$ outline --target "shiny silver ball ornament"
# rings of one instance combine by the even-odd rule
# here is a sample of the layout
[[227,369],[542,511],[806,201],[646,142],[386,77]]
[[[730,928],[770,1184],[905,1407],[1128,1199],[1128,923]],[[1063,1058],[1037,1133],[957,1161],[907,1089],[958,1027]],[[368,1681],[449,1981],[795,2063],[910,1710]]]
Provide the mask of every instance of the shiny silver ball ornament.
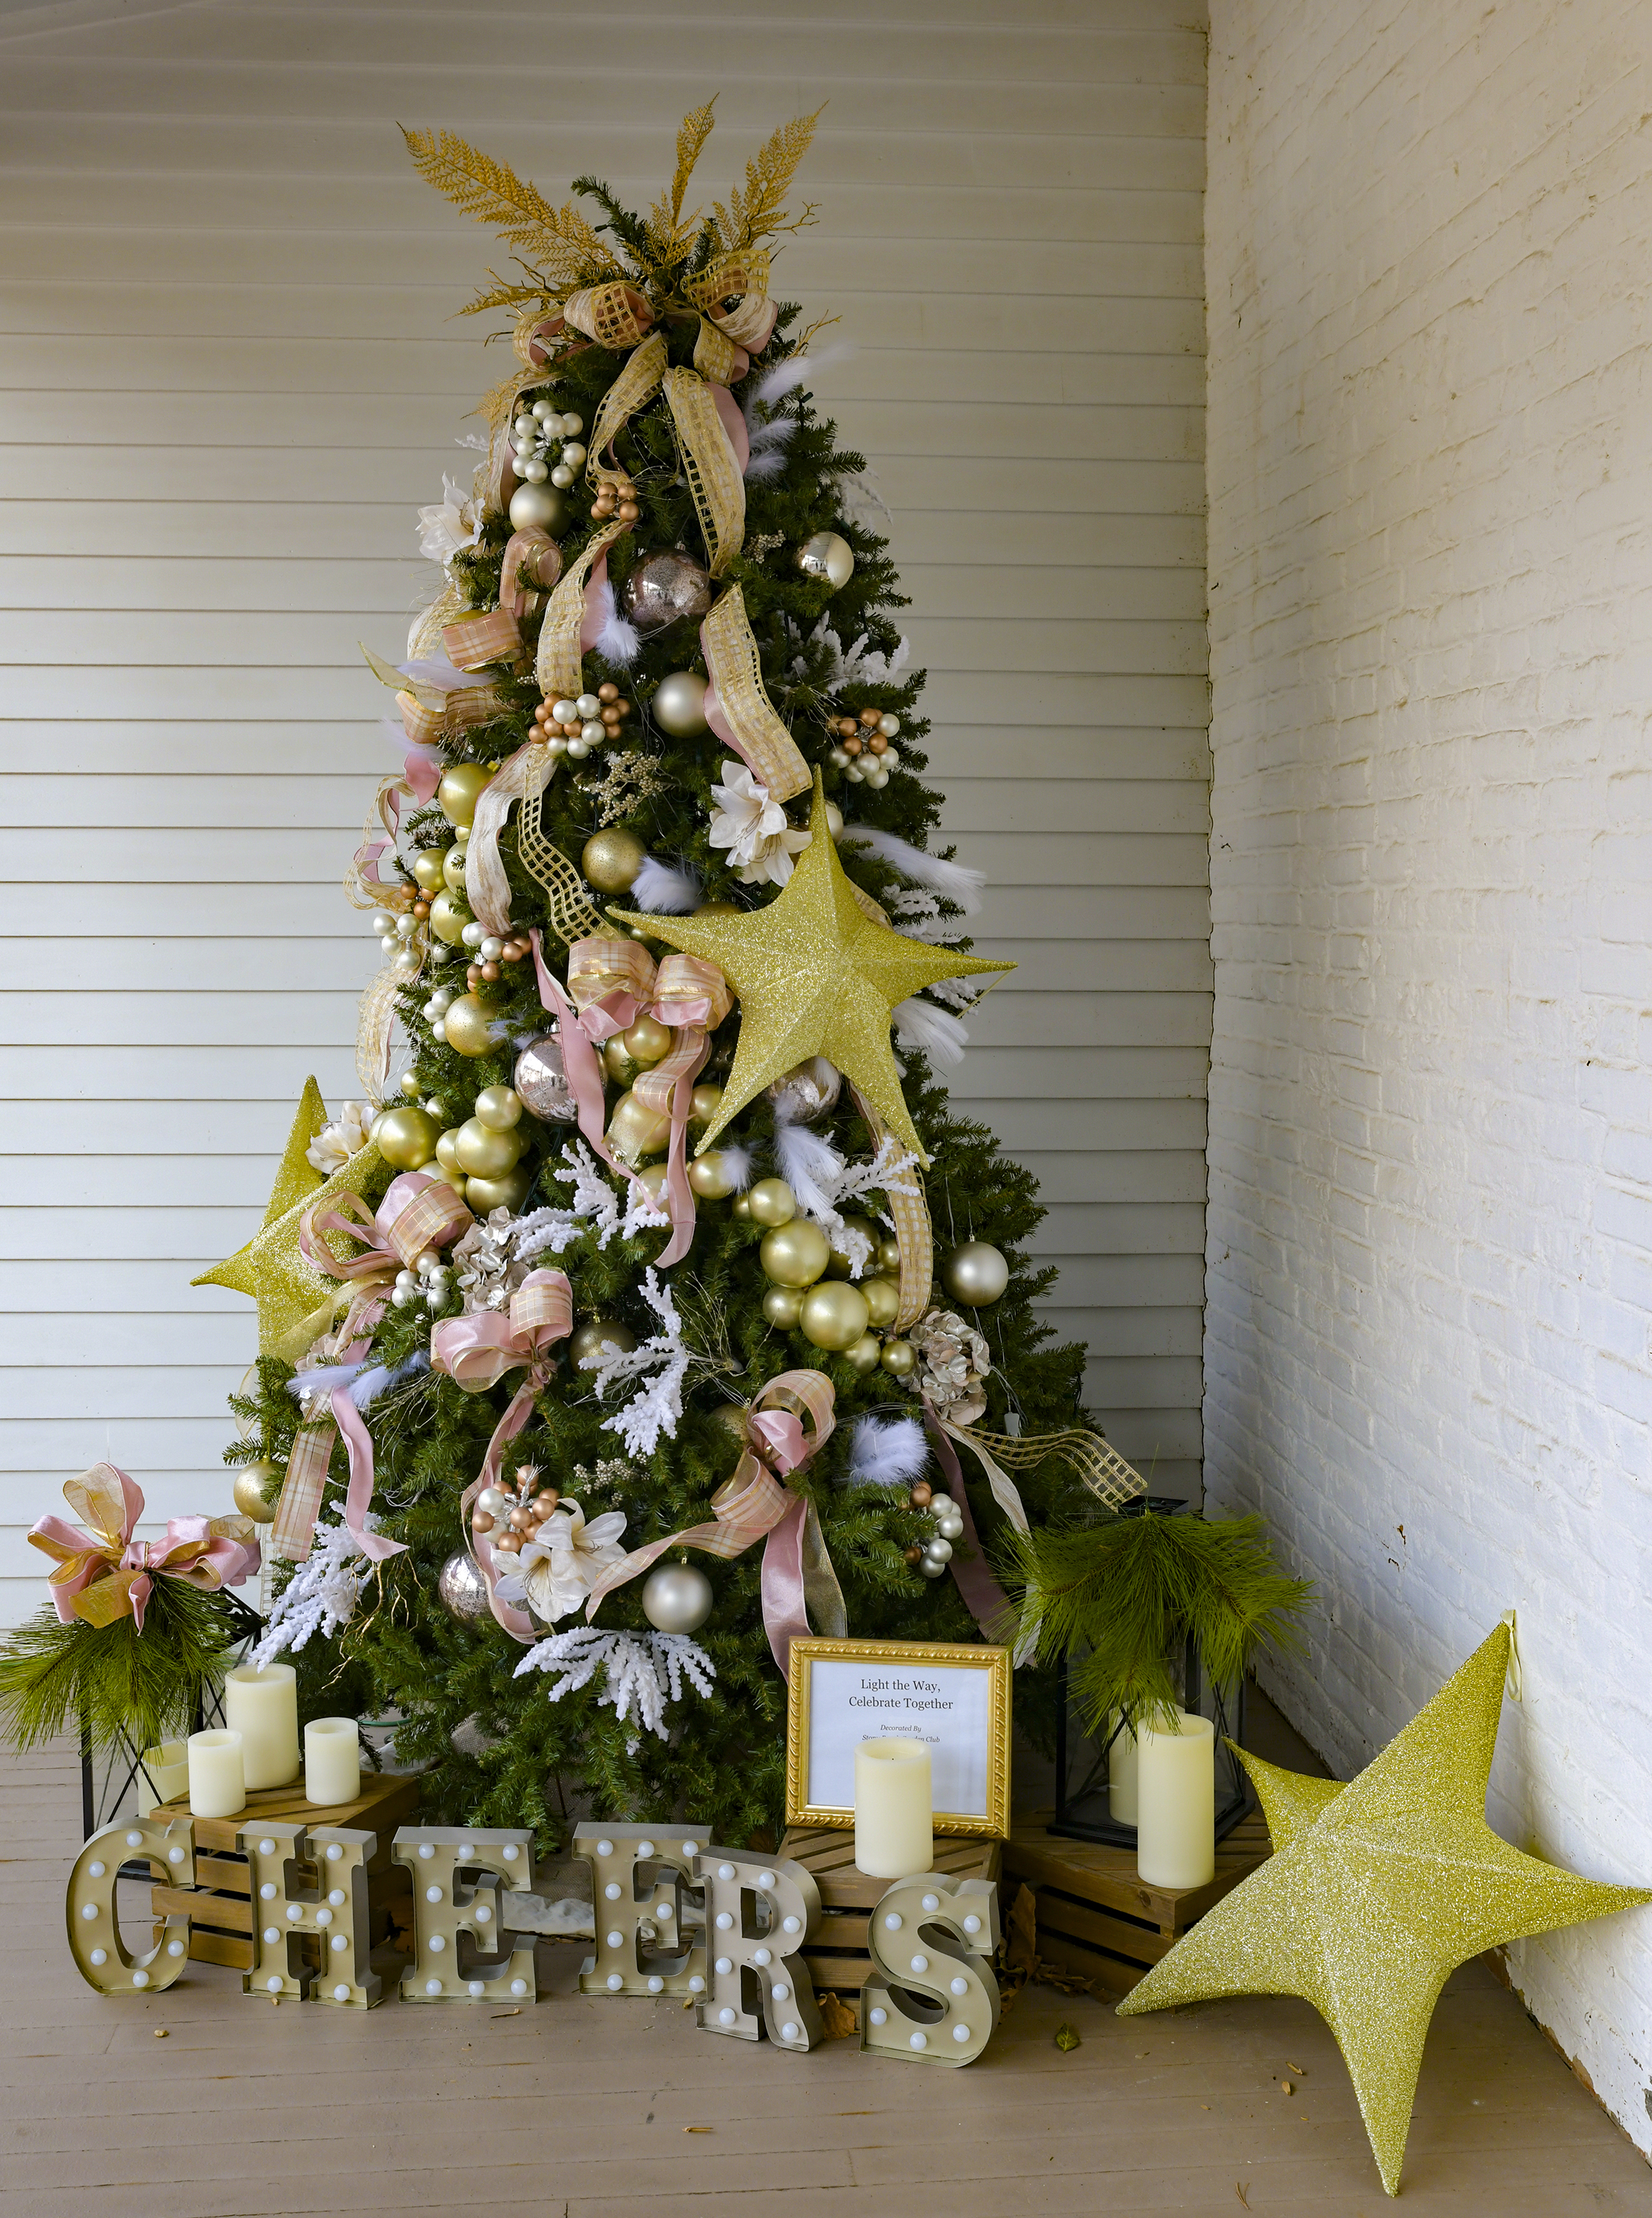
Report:
[[647,636],[685,618],[699,619],[709,612],[713,598],[709,573],[697,562],[682,552],[666,550],[643,558],[627,579],[621,596],[622,611],[641,635]]
[[480,1621],[491,1615],[486,1583],[477,1563],[468,1552],[461,1550],[449,1557],[442,1564],[437,1577],[437,1595],[442,1606],[455,1620],[462,1624]]
[[652,1626],[662,1633],[690,1634],[704,1624],[710,1614],[714,1601],[712,1586],[704,1573],[693,1564],[659,1565],[646,1580],[641,1596],[643,1610]]
[[566,522],[568,505],[562,491],[547,483],[520,484],[511,498],[509,507],[510,522],[517,531],[540,529],[554,535]]
[[827,531],[814,534],[798,551],[795,566],[811,582],[827,583],[834,592],[847,583],[855,568],[855,555],[848,542],[837,533]]
[[956,1301],[976,1308],[996,1302],[1004,1293],[1009,1282],[1009,1267],[1004,1255],[990,1243],[971,1240],[953,1249],[942,1261],[940,1275],[946,1292]]
[[578,1108],[567,1081],[560,1044],[554,1034],[544,1033],[530,1040],[517,1056],[513,1075],[513,1088],[533,1115],[548,1123],[571,1124],[577,1120]]
[[649,706],[650,717],[659,728],[669,735],[689,739],[704,733],[708,728],[704,705],[708,682],[694,672],[678,671],[669,673],[659,683]]

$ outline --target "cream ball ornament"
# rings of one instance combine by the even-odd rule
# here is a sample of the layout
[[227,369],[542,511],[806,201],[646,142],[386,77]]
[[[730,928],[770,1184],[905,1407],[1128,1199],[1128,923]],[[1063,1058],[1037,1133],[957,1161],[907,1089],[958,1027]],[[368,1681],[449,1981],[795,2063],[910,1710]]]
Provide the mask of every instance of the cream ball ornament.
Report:
[[802,1300],[802,1290],[789,1286],[774,1285],[768,1288],[763,1298],[763,1311],[769,1323],[783,1329],[795,1329],[798,1323]]
[[798,551],[795,566],[810,582],[827,584],[834,592],[846,584],[855,570],[855,555],[848,542],[838,534],[825,530],[811,536]]
[[488,1054],[495,1044],[492,1036],[492,1019],[475,994],[462,994],[451,1004],[444,1019],[446,1043],[461,1056],[473,1059]]
[[646,858],[646,849],[637,837],[618,827],[597,833],[586,842],[581,854],[581,870],[588,883],[600,892],[616,894],[625,892],[632,886]]
[[275,1514],[275,1494],[283,1474],[280,1466],[266,1458],[245,1466],[237,1472],[232,1491],[236,1509],[242,1515],[262,1525],[272,1522]]
[[[766,1278],[779,1286],[801,1289],[813,1286],[825,1272],[830,1252],[826,1235],[818,1225],[807,1219],[795,1219],[768,1230],[762,1242],[758,1256]],[[863,1316],[854,1338],[867,1328]]]
[[514,1130],[496,1130],[473,1117],[458,1128],[453,1150],[457,1167],[469,1177],[479,1177],[486,1180],[501,1179],[515,1168],[521,1157],[523,1144],[521,1135]]
[[653,1626],[662,1633],[688,1634],[700,1628],[710,1615],[714,1597],[710,1582],[698,1567],[687,1563],[658,1565],[644,1583],[641,1598],[644,1614]]
[[485,1217],[495,1208],[504,1207],[514,1212],[519,1211],[526,1199],[533,1180],[529,1168],[520,1164],[499,1178],[490,1179],[459,1174],[463,1180],[462,1197],[477,1217]]
[[513,529],[518,532],[539,529],[554,535],[565,523],[568,505],[562,492],[547,483],[520,485],[511,497],[508,513]]
[[492,1130],[502,1132],[510,1130],[519,1123],[523,1111],[523,1099],[513,1088],[503,1086],[484,1087],[478,1094],[473,1106],[473,1118]]
[[846,1281],[829,1280],[812,1286],[803,1298],[799,1322],[801,1331],[813,1345],[830,1352],[846,1353],[868,1334],[869,1312],[867,1303],[859,1288]]
[[398,1170],[418,1170],[435,1156],[441,1131],[434,1118],[420,1107],[410,1105],[386,1111],[375,1121],[372,1131],[372,1142],[385,1162]]
[[984,1306],[998,1301],[1009,1284],[1009,1265],[1002,1253],[987,1242],[970,1240],[952,1249],[942,1261],[940,1274],[944,1289],[955,1300],[969,1306]]
[[468,827],[473,823],[477,803],[493,776],[492,770],[479,764],[462,763],[451,765],[443,774],[436,788],[436,803],[453,825]]
[[650,716],[660,730],[673,737],[692,738],[706,732],[708,725],[704,705],[708,681],[691,671],[671,672],[660,681],[650,704]]
[[899,1289],[895,1283],[880,1274],[863,1278],[857,1283],[867,1301],[872,1328],[881,1330],[893,1324],[900,1306]]
[[734,1190],[733,1175],[721,1150],[712,1149],[692,1160],[687,1168],[690,1189],[702,1199],[726,1199]]
[[768,1227],[780,1227],[790,1222],[796,1214],[796,1199],[786,1180],[777,1177],[769,1177],[759,1180],[748,1189],[748,1200],[752,1219]]
[[651,1109],[628,1089],[616,1103],[609,1122],[608,1138],[617,1152],[633,1161],[664,1151],[669,1142],[671,1128],[670,1118]]

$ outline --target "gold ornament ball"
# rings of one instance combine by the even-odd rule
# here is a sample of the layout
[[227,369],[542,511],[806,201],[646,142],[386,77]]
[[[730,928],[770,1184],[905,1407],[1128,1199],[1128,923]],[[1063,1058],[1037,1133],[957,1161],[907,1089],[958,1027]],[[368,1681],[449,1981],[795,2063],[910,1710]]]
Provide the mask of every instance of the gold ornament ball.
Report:
[[[819,1226],[806,1219],[795,1219],[766,1232],[758,1252],[763,1270],[770,1280],[782,1286],[801,1288],[811,1286],[823,1275],[830,1252],[826,1235]],[[866,1329],[864,1314],[854,1338]]]
[[[878,1226],[863,1217],[851,1215],[844,1217],[845,1234],[851,1229],[857,1230],[866,1237],[869,1249],[875,1250],[879,1240]],[[851,1263],[847,1251],[833,1246],[828,1265],[828,1276],[846,1279],[851,1276]]]
[[469,1182],[462,1172],[441,1163],[439,1157],[424,1168],[428,1176],[448,1184],[461,1200],[467,1199]]
[[522,1100],[513,1088],[504,1086],[489,1086],[478,1094],[473,1106],[474,1118],[492,1131],[504,1132],[516,1126],[522,1117],[523,1106]]
[[663,1197],[670,1168],[664,1162],[656,1162],[643,1168],[639,1174],[640,1183],[657,1205],[664,1205]]
[[581,870],[588,883],[599,891],[612,894],[623,893],[632,886],[646,858],[646,849],[634,835],[619,827],[600,831],[586,841],[581,855]]
[[798,569],[813,583],[827,583],[834,592],[847,583],[855,568],[855,555],[848,542],[837,533],[825,531],[815,534],[801,547],[795,558]]
[[795,1198],[786,1180],[777,1177],[768,1177],[758,1181],[748,1189],[751,1217],[756,1222],[771,1227],[780,1227],[790,1222],[797,1213]]
[[713,1149],[694,1159],[689,1165],[688,1174],[690,1187],[696,1195],[706,1199],[721,1199],[727,1198],[733,1189],[733,1178],[721,1151]]
[[447,1044],[461,1056],[473,1059],[489,1053],[496,1044],[492,1036],[492,1020],[477,996],[467,994],[454,1001],[445,1014],[445,1034]]
[[891,1236],[880,1239],[875,1250],[874,1261],[880,1273],[899,1274],[902,1261],[900,1244],[898,1239]]
[[424,1091],[416,1070],[410,1069],[402,1075],[399,1083],[401,1091],[411,1098],[416,1100]]
[[459,1128],[455,1127],[442,1131],[436,1143],[435,1160],[443,1172],[463,1174],[456,1150]]
[[881,1360],[882,1367],[894,1378],[903,1379],[910,1376],[917,1366],[917,1352],[913,1343],[905,1339],[895,1338],[885,1341],[882,1349]]
[[493,776],[492,770],[481,765],[461,763],[450,766],[442,776],[436,792],[436,801],[444,815],[455,826],[469,827],[473,820],[477,803]]
[[704,705],[708,682],[693,672],[681,671],[670,673],[660,681],[649,706],[649,715],[659,728],[671,736],[688,738],[704,733],[708,727]]
[[736,1218],[744,1221],[751,1219],[751,1212],[749,1193],[743,1191],[735,1196],[731,1205],[731,1215]]
[[463,1185],[455,1181],[456,1188],[477,1217],[484,1217],[499,1206],[515,1212],[520,1210],[532,1184],[532,1174],[528,1167],[520,1165],[500,1177],[491,1179],[460,1174]]
[[1009,1266],[1001,1252],[987,1242],[971,1240],[953,1249],[943,1261],[940,1275],[946,1292],[956,1300],[968,1306],[983,1306],[998,1301],[1009,1284]]
[[460,945],[466,926],[473,921],[473,914],[462,892],[447,890],[436,895],[430,904],[430,926],[439,939],[450,945]]
[[803,1298],[798,1322],[806,1338],[815,1347],[832,1352],[846,1353],[868,1334],[869,1307],[859,1288],[847,1282],[831,1280],[812,1286]]
[[650,1017],[642,1016],[619,1036],[626,1051],[636,1064],[648,1069],[664,1060],[671,1050],[675,1038],[671,1028]]
[[623,1352],[630,1351],[637,1346],[634,1335],[620,1322],[594,1317],[575,1329],[568,1342],[569,1360],[576,1372],[585,1361],[597,1354],[605,1344]]
[[511,495],[508,511],[510,521],[516,532],[540,530],[554,536],[563,526],[567,517],[567,502],[561,490],[548,483],[520,483]]
[[385,1162],[398,1170],[415,1170],[430,1162],[436,1154],[441,1131],[434,1118],[421,1108],[411,1105],[386,1111],[373,1124],[372,1141]]
[[869,1276],[859,1281],[860,1291],[867,1300],[871,1326],[881,1330],[893,1324],[900,1306],[899,1287],[888,1279],[880,1276]]
[[743,1444],[746,1437],[746,1422],[744,1405],[732,1403],[721,1403],[712,1414],[712,1421],[733,1434],[735,1439]]
[[[274,1493],[283,1474],[278,1465],[266,1459],[241,1468],[234,1479],[232,1493],[237,1510],[257,1524],[272,1523],[276,1511]],[[266,1487],[272,1489],[269,1497],[266,1494]]]
[[857,1372],[863,1375],[869,1374],[878,1367],[882,1349],[882,1342],[875,1332],[869,1330],[845,1352],[845,1358]]
[[638,1066],[624,1047],[622,1036],[616,1034],[605,1042],[602,1051],[604,1067],[609,1077],[623,1087],[628,1087],[638,1074]]
[[763,1298],[763,1310],[766,1319],[773,1325],[786,1329],[795,1329],[798,1323],[803,1297],[801,1289],[788,1286],[776,1285],[769,1287]]
[[633,1161],[663,1151],[669,1143],[671,1127],[669,1118],[651,1109],[629,1090],[620,1097],[610,1115],[608,1135],[611,1145],[622,1155]]
[[721,1087],[712,1083],[697,1084],[692,1090],[690,1115],[690,1123],[703,1124],[709,1122],[721,1106],[723,1090]]
[[443,871],[443,857],[438,850],[426,849],[417,852],[411,863],[412,874],[419,888],[427,894],[434,894],[441,890],[446,883]]
[[442,858],[441,870],[442,883],[453,892],[462,894],[465,889],[465,864],[466,848],[463,844],[455,843],[448,848]]
[[522,1153],[523,1141],[517,1131],[498,1131],[473,1117],[457,1129],[453,1153],[458,1168],[469,1177],[480,1177],[485,1180],[501,1179],[516,1168]]

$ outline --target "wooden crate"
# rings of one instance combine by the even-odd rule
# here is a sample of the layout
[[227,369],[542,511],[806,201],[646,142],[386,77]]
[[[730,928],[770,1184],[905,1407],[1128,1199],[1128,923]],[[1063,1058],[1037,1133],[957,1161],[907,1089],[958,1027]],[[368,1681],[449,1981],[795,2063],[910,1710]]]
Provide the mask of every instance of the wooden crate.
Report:
[[1121,1995],[1135,1986],[1194,1922],[1268,1858],[1272,1846],[1259,1812],[1244,1819],[1216,1848],[1216,1877],[1201,1887],[1180,1890],[1149,1886],[1137,1874],[1135,1850],[1065,1838],[1049,1832],[1042,1818],[1016,1825],[1002,1855],[1006,1893],[1012,1897],[1023,1882],[1034,1890],[1036,1906],[1036,1948],[1040,1956]]
[[252,1908],[248,1861],[236,1848],[236,1835],[262,1820],[371,1830],[378,1834],[378,1847],[368,1863],[371,1938],[375,1946],[390,1930],[393,1898],[408,1893],[409,1875],[390,1858],[393,1832],[416,1814],[419,1787],[418,1776],[367,1774],[358,1799],[344,1805],[316,1806],[304,1800],[301,1781],[286,1787],[252,1791],[243,1812],[217,1818],[193,1818],[185,1799],[157,1806],[156,1819],[191,1818],[195,1849],[196,1885],[193,1888],[157,1884],[152,1888],[152,1909],[156,1917],[182,1911],[191,1917],[189,1958],[247,1971],[253,1966]]
[[[789,1828],[777,1853],[803,1864],[815,1878],[825,1911],[821,1927],[803,1952],[816,1986],[857,1995],[872,1965],[866,1936],[869,1913],[892,1882],[859,1873],[855,1865],[852,1827]],[[995,1839],[936,1837],[933,1870],[953,1880],[998,1878],[1003,1844]]]

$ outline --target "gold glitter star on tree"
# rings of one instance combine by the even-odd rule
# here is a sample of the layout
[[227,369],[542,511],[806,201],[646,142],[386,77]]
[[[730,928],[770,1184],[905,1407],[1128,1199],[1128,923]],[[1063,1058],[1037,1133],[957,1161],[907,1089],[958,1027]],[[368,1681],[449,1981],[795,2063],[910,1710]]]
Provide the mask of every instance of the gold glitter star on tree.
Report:
[[1422,2052],[1436,1998],[1452,1969],[1481,1953],[1519,1936],[1539,1933],[1652,1900],[1652,1891],[1593,1882],[1514,1849],[1486,1825],[1485,1800],[1510,1651],[1510,1628],[1501,1624],[1370,1765],[1346,1787],[1288,1773],[1240,1751],[1257,1787],[1275,1845],[1270,1860],[1207,1912],[1118,2006],[1121,2016],[1238,1993],[1287,1994],[1306,1998],[1329,2025],[1346,2062],[1386,2192],[1396,2195]]
[[719,1111],[708,1124],[696,1152],[703,1152],[731,1119],[767,1085],[812,1056],[824,1056],[857,1087],[906,1145],[928,1162],[902,1096],[890,1040],[891,1013],[898,1003],[938,980],[1016,967],[925,945],[865,914],[836,854],[817,771],[809,845],[799,856],[789,880],[774,902],[751,913],[681,918],[611,912],[669,945],[718,963],[741,1007],[739,1046]]
[[317,1081],[311,1076],[303,1090],[260,1230],[241,1250],[192,1281],[193,1285],[218,1284],[253,1296],[258,1305],[261,1354],[294,1355],[287,1343],[296,1329],[336,1295],[338,1282],[315,1272],[300,1254],[298,1243],[300,1219],[317,1202],[325,1205],[350,1189],[372,1202],[383,1189],[385,1168],[371,1145],[355,1155],[330,1178],[324,1179],[308,1161],[307,1149],[328,1121]]

